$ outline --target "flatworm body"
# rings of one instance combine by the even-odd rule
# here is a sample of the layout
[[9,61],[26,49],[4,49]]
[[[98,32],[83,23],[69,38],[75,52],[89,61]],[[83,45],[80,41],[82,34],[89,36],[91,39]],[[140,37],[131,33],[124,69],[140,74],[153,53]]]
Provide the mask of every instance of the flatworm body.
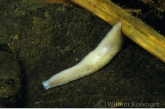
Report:
[[46,81],[41,82],[46,90],[50,88],[65,84],[71,81],[76,80],[83,77],[93,73],[97,71],[103,67],[108,63],[109,63],[112,58],[119,52],[121,48],[123,43],[123,39],[121,31],[121,26],[122,26],[121,22],[118,23],[113,26],[113,27],[106,35],[96,48],[88,54],[88,55],[84,57],[82,61],[81,61],[76,65],[72,67],[62,71],[56,74]]

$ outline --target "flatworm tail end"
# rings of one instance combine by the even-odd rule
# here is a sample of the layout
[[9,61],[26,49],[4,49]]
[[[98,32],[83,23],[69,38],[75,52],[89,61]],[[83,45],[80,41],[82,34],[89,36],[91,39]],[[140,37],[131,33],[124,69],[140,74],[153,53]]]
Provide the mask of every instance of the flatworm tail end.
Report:
[[43,81],[42,83],[45,89],[47,90],[51,87],[49,86],[47,81]]
[[119,22],[116,24],[121,26],[122,24],[123,23]]

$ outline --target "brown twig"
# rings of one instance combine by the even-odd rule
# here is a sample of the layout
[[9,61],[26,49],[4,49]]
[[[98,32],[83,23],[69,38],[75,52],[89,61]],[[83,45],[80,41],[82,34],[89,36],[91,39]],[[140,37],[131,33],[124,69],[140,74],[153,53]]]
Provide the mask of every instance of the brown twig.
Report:
[[152,54],[158,58],[162,61],[165,62],[165,38],[157,32],[140,20],[134,17],[118,6],[113,3],[109,0],[70,0],[73,2],[86,9],[99,17],[103,20],[107,22],[111,25],[113,25],[117,23],[118,22],[122,22],[122,32],[128,37],[136,43]]

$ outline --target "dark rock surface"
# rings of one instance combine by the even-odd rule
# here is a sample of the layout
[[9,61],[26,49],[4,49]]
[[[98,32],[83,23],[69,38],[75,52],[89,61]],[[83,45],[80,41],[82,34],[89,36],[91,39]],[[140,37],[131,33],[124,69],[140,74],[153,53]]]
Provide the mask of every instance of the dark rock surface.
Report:
[[16,105],[16,99],[19,98],[20,93],[21,81],[21,71],[18,60],[17,61],[16,54],[10,45],[1,43],[0,46],[0,107],[15,107]]
[[[86,55],[95,48],[109,30],[111,26],[85,10],[69,6],[65,6],[58,4],[47,4],[40,2],[25,1],[27,0],[18,1],[20,0],[10,1],[5,0],[0,4],[2,8],[0,10],[1,15],[0,20],[0,43],[7,43],[12,45],[17,56],[21,70],[22,78],[22,86],[20,90],[21,94],[19,98],[15,100],[16,107],[59,107],[98,107],[98,101],[101,100],[100,105],[104,108],[104,100],[106,103],[106,107],[127,107],[120,104],[108,106],[108,102],[129,103],[129,107],[135,107],[131,102],[142,103],[159,103],[159,107],[165,107],[165,85],[164,81],[165,73],[165,64],[155,57],[125,37],[125,43],[123,49],[114,58],[110,63],[100,70],[93,74],[78,80],[69,83],[65,85],[53,88],[49,90],[45,90],[42,85],[42,81],[46,80],[55,74],[78,63]],[[136,105],[136,107],[145,107],[147,106],[142,106]],[[147,107],[158,107],[157,105]],[[8,107],[12,107],[9,104]]]

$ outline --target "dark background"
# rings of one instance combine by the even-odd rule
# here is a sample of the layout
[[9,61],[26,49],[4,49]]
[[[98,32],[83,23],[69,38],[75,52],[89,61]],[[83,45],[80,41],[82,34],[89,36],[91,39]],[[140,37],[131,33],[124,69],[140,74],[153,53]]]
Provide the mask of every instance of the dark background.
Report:
[[[110,30],[111,26],[91,13],[83,9],[69,5],[65,5],[52,3],[48,4],[43,1],[25,0],[0,0],[0,57],[1,64],[0,67],[0,107],[42,107],[40,108],[49,107],[98,107],[98,101],[103,99],[106,103],[106,107],[125,107],[120,105],[108,106],[107,102],[111,102],[130,103],[134,102],[139,103],[141,102],[146,103],[159,103],[159,107],[165,107],[165,85],[164,81],[165,73],[165,64],[161,61],[130,40],[125,35],[125,42],[122,50],[113,58],[111,62],[100,70],[93,74],[61,86],[53,88],[49,90],[45,90],[42,85],[42,81],[46,80],[57,73],[76,64],[91,51],[93,50],[106,34]],[[140,19],[165,36],[164,27],[164,17],[165,13],[164,2],[160,3],[157,1],[153,0],[154,3],[144,2],[144,0],[123,0],[112,0],[117,4],[129,12],[134,16]],[[101,103],[104,107],[104,102]]]

